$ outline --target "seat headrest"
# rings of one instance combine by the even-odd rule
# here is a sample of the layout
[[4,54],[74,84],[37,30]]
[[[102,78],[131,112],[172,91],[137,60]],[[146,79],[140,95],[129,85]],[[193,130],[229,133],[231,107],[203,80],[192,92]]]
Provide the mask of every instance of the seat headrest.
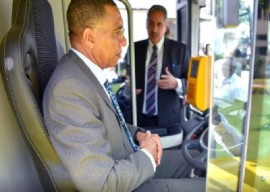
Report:
[[56,40],[54,32],[53,14],[51,8],[49,4],[46,0],[27,0],[24,2],[20,0],[14,0],[13,4],[12,19],[12,29],[16,35],[20,35],[18,44],[20,44],[19,50],[13,50],[21,53],[19,58],[24,60],[22,67],[22,69],[25,73],[25,75],[29,84],[32,89],[34,96],[40,109],[42,105],[41,104],[43,92],[50,77],[57,64],[58,60],[57,51]]
[[77,191],[69,173],[56,152],[49,139],[43,119],[42,114],[42,98],[43,92],[50,77],[58,62],[55,33],[54,35],[54,24],[52,12],[50,5],[47,0],[14,0],[12,14],[12,26],[2,41],[0,49],[0,67],[3,80],[6,91],[15,116],[21,131],[39,175],[44,191]]

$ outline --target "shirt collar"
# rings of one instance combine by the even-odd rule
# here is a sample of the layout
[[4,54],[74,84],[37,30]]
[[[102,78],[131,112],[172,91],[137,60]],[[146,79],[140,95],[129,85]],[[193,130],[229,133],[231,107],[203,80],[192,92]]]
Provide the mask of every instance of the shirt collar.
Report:
[[77,50],[73,48],[70,49],[77,54],[84,62],[93,73],[98,80],[102,86],[103,86],[105,82],[107,79],[105,75],[105,72],[100,67],[95,64],[89,59],[86,57],[81,53]]
[[[165,39],[163,36],[162,39],[155,45],[158,47],[158,51],[161,50],[162,47],[164,43],[164,39]],[[149,40],[149,47],[152,48],[154,44]]]

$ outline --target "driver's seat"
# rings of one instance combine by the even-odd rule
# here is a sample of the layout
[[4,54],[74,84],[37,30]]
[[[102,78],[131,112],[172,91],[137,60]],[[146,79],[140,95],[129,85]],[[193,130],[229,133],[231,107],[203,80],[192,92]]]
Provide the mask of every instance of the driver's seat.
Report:
[[54,26],[52,12],[50,5],[46,0],[14,0],[12,12],[12,26],[3,40],[1,45],[0,54],[1,71],[5,88],[11,105],[23,136],[30,152],[41,182],[44,191],[77,191],[77,190],[68,172],[59,158],[50,141],[43,120],[41,104],[43,91],[58,61],[57,45],[54,30]]

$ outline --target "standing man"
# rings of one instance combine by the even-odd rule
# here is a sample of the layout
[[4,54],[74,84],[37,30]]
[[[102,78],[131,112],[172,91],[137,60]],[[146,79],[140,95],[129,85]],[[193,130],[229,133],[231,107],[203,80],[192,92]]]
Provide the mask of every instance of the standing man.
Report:
[[[166,127],[180,122],[180,114],[182,103],[178,96],[184,97],[186,90],[186,82],[188,70],[189,58],[189,53],[185,45],[176,41],[166,38],[165,35],[167,28],[166,26],[167,14],[165,7],[158,5],[153,5],[149,10],[147,16],[147,23],[146,23],[148,35],[148,39],[136,42],[135,43],[135,74],[136,82],[137,104],[137,110],[138,126],[149,127],[155,126],[156,127]],[[151,57],[154,52],[156,59],[152,62]]]
[[[119,11],[113,0],[71,0],[68,8],[67,15],[70,41],[72,48],[60,61],[50,79],[44,93],[43,100],[44,120],[52,143],[59,156],[68,170],[75,184],[79,191],[95,192],[104,191],[122,192],[139,191],[204,191],[205,179],[178,179],[188,177],[190,172],[191,168],[183,158],[180,151],[162,151],[159,136],[150,132],[138,131],[137,127],[130,126],[125,123],[113,94],[108,83],[103,70],[109,67],[115,67],[121,55],[122,47],[126,45],[126,40],[123,34],[123,22]],[[133,137],[138,141],[138,145],[134,144]]]

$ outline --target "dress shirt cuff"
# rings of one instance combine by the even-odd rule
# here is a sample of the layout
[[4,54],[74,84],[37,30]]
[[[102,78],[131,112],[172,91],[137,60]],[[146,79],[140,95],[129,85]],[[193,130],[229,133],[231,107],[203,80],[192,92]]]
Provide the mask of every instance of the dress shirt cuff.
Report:
[[154,173],[156,170],[156,164],[153,157],[147,150],[143,149],[140,150],[145,153],[149,158],[150,159],[153,166]]
[[182,96],[183,92],[182,81],[180,79],[176,78],[177,82],[178,85],[176,89],[175,89],[177,93],[181,96]]

